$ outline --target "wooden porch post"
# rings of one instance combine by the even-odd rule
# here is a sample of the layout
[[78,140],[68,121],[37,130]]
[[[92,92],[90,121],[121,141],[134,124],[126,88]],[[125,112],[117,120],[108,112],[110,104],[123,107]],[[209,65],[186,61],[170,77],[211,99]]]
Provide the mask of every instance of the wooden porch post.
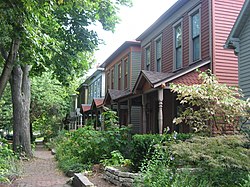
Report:
[[101,115],[100,113],[101,117],[101,130],[104,131],[105,130],[104,119],[103,113],[104,111],[102,107],[101,111]]
[[162,112],[163,106],[163,89],[159,89],[158,92],[159,109],[158,117],[159,133],[160,134],[164,133],[163,132],[163,110]]
[[128,99],[128,124],[131,124],[131,99]]
[[142,127],[142,133],[145,134],[146,134],[146,96],[144,93],[142,96],[142,104],[143,112],[142,125],[143,129]]
[[80,114],[80,128],[82,128],[83,124],[83,116],[84,115]]
[[121,120],[120,113],[121,115],[120,108],[120,103],[118,101],[117,106],[117,113],[118,119],[119,127],[121,127]]

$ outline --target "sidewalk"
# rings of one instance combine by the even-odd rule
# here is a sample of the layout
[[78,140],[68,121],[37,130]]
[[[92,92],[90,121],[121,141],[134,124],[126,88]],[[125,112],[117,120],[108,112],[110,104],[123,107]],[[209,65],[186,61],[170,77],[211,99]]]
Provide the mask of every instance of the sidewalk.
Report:
[[69,180],[69,178],[65,176],[62,172],[58,170],[56,166],[56,162],[53,155],[51,155],[50,151],[49,151],[42,146],[44,145],[36,145],[36,150],[34,154],[35,158],[29,161],[24,161],[23,164],[23,170],[24,170],[22,175],[21,178],[17,179],[11,186],[12,187],[68,187],[70,186],[65,183]]

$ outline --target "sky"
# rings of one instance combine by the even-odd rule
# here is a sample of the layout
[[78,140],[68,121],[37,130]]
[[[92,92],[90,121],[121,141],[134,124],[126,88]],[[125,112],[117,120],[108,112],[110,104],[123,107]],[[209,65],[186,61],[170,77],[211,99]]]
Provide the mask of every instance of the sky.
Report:
[[106,45],[100,45],[99,50],[95,52],[96,64],[93,65],[93,69],[89,72],[94,71],[97,64],[101,64],[120,46],[126,41],[134,40],[141,34],[151,25],[169,8],[178,0],[133,0],[133,7],[128,7],[122,6],[118,15],[122,21],[117,25],[114,33],[105,31],[103,31],[100,27],[97,31],[99,38],[103,39]]

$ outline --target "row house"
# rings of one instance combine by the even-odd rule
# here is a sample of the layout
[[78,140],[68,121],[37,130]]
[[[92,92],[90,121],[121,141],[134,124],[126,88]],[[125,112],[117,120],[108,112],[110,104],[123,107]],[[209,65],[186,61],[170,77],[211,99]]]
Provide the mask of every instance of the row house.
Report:
[[[95,121],[95,128],[99,123],[100,119],[99,121],[98,114],[101,112],[96,109],[99,107],[100,103],[102,104],[104,96],[105,96],[105,76],[104,69],[99,67],[98,67],[95,72],[90,75],[77,89],[78,95],[72,95],[72,99],[71,110],[69,120],[70,128],[68,129],[77,129],[78,127],[82,127],[82,126],[86,121],[86,119],[91,118]],[[98,101],[97,104],[97,108],[93,103],[93,102]]]
[[[172,131],[175,130],[181,132],[188,132],[189,130],[186,125],[174,126],[172,120],[182,110],[182,106],[176,101],[176,95],[170,92],[169,83],[181,83],[189,85],[199,83],[197,76],[196,68],[204,71],[211,68],[213,74],[215,74],[221,83],[225,83],[229,85],[238,85],[238,69],[237,60],[232,51],[228,51],[224,50],[223,46],[243,4],[244,0],[179,0],[161,16],[146,30],[136,39],[141,43],[142,52],[141,59],[141,71],[138,78],[135,83],[132,92],[134,94],[116,99],[118,103],[128,100],[133,100],[132,106],[136,106],[141,108],[140,119],[140,133],[163,133],[164,128],[169,127]],[[109,85],[112,88],[118,85],[110,81]],[[113,75],[111,70],[111,80]]]
[[[238,64],[239,70],[238,68],[239,80],[239,86],[242,90],[245,99],[250,98],[250,70],[249,72],[250,66],[250,49],[249,51],[250,45],[250,0],[245,0],[245,2],[237,19],[231,31],[225,44],[225,48],[229,49],[233,49],[236,56],[237,54],[238,58]],[[249,132],[250,132],[250,121],[247,121],[246,123],[242,125],[242,128]]]
[[105,68],[106,88],[106,93],[103,104],[112,109],[117,111],[118,113],[120,125],[124,125],[133,124],[132,131],[134,133],[139,133],[140,119],[140,107],[136,106],[131,107],[132,105],[132,100],[127,98],[127,99],[118,102],[117,99],[119,98],[126,97],[132,94],[132,88],[133,88],[138,76],[141,69],[141,47],[140,42],[136,41],[126,41],[112,54],[107,58],[100,67]]
[[225,48],[232,49],[234,49],[234,54],[238,56],[239,74],[239,86],[242,90],[244,95],[246,98],[250,98],[250,72],[248,68],[250,68],[250,49],[249,51],[250,45],[250,0],[245,0],[244,6],[243,6],[241,11],[229,35],[225,45]]

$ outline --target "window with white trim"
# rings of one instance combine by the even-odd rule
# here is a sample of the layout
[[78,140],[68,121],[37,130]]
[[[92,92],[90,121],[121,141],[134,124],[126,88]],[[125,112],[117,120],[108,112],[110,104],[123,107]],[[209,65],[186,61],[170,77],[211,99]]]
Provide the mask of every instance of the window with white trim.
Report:
[[201,39],[200,35],[201,31],[200,28],[201,30],[200,24],[201,26],[200,17],[200,9],[198,9],[194,11],[190,14],[190,30],[191,28],[190,35],[190,41],[191,43],[190,48],[191,62],[193,62],[197,61],[201,59]]
[[145,53],[145,58],[146,66],[146,70],[150,71],[150,60],[151,62],[150,58],[151,54],[150,56],[151,51],[150,50],[150,46],[148,46],[147,48],[146,46]]
[[124,89],[127,89],[128,87],[128,58],[125,58],[124,61]]
[[161,72],[162,55],[162,38],[160,37],[156,39],[155,44],[155,50],[156,66],[156,70],[157,72]]
[[111,89],[114,89],[114,69],[112,69],[111,72]]
[[174,69],[176,70],[182,68],[182,23],[180,22],[174,26]]
[[121,64],[122,63],[118,64],[118,90],[121,90],[121,83],[122,73],[122,69]]

